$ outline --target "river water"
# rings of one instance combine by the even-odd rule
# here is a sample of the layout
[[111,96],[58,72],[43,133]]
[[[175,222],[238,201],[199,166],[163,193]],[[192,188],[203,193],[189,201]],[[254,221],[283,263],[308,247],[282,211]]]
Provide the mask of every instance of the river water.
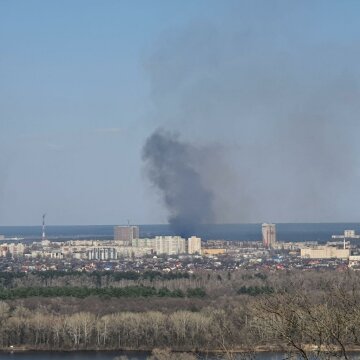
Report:
[[[322,242],[331,240],[331,235],[335,234],[339,235],[343,233],[345,229],[354,229],[356,233],[360,233],[360,223],[295,223],[281,224],[276,224],[277,228],[277,239],[280,241],[318,241]],[[217,224],[213,225],[199,225],[194,234],[204,239],[223,239],[225,240],[260,241],[262,237],[261,232],[261,224]],[[49,240],[90,239],[112,239],[114,235],[113,225],[60,226],[50,226],[46,227],[46,234]],[[42,232],[41,224],[38,226],[0,226],[0,233],[9,238],[18,237],[28,240],[40,240]],[[140,225],[140,237],[153,237],[159,235],[177,235],[169,225]]]

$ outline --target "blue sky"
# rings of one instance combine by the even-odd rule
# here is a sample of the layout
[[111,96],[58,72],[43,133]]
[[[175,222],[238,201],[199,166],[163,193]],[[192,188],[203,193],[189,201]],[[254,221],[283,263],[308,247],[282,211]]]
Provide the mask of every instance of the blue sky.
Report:
[[49,224],[97,224],[136,223],[165,223],[167,215],[158,192],[149,183],[144,174],[141,153],[146,138],[159,127],[179,132],[182,139],[203,146],[220,146],[222,158],[206,171],[217,198],[218,222],[358,221],[360,210],[358,145],[360,78],[360,1],[240,1],[118,1],[73,1],[0,0],[0,225],[30,225],[39,223],[43,212],[47,212]]

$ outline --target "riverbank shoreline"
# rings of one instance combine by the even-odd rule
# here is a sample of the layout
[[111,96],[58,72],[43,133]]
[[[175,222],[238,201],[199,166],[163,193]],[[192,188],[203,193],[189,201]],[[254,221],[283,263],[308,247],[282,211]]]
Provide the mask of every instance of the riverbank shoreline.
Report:
[[[12,346],[14,347],[0,348],[0,353],[37,353],[35,352],[44,353],[48,352],[57,353],[113,353],[111,352],[142,354],[146,353],[150,355],[154,349],[160,349],[158,348],[148,349],[144,348],[140,349],[123,348],[119,349],[114,348],[110,349],[89,348],[87,349],[53,349],[41,347],[20,347]],[[214,349],[210,350],[200,349],[178,349],[164,348],[174,353],[204,354],[224,354],[228,353],[237,354],[252,354],[275,353],[287,353],[294,352],[294,349],[287,346],[259,345],[251,349],[247,348],[247,349],[242,348],[221,350],[222,349]],[[345,349],[349,353],[360,353],[360,346],[352,346]],[[316,347],[313,345],[304,345],[304,351],[317,351]],[[335,349],[336,351],[340,351],[340,349]],[[324,349],[323,352],[327,352]]]

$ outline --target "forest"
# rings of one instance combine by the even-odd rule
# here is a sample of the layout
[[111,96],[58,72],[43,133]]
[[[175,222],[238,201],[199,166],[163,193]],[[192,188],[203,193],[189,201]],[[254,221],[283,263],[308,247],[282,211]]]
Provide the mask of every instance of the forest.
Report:
[[144,274],[128,273],[63,273],[57,272],[25,273],[0,273],[0,348],[69,350],[86,349],[140,350],[167,349],[184,352],[221,352],[231,359],[235,350],[250,354],[264,350],[277,350],[296,354],[305,359],[339,356],[348,360],[351,351],[360,349],[360,275],[353,271],[294,271],[256,272],[241,270],[234,272],[211,272],[161,274],[156,272]]

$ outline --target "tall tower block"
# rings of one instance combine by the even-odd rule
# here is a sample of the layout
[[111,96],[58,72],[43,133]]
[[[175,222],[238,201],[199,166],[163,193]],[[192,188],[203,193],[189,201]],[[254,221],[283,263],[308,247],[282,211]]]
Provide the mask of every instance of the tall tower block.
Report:
[[133,226],[127,225],[129,226],[115,226],[114,229],[114,240],[120,245],[128,246],[131,245],[133,240],[139,238],[139,227],[137,226]]
[[263,244],[265,248],[273,248],[276,242],[276,226],[275,224],[267,223],[263,223],[262,226],[262,236]]

